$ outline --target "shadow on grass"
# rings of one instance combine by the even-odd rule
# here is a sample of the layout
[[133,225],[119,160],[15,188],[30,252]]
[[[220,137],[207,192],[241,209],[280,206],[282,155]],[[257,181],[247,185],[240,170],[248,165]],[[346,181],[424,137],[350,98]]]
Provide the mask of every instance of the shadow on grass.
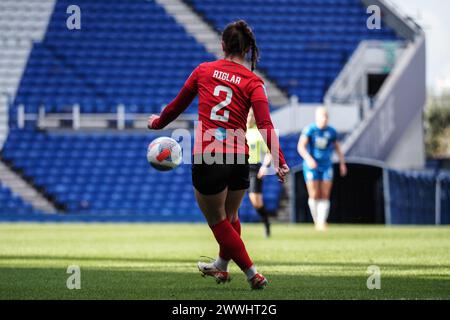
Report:
[[[102,257],[88,256],[73,256],[69,255],[65,256],[37,255],[0,255],[0,260],[16,260],[53,261],[71,261],[75,262],[92,261],[104,261],[122,263],[160,263],[164,264],[173,263],[190,263],[195,265],[198,260],[204,260],[204,258],[198,257],[194,257],[193,259],[177,258],[170,257],[170,258],[133,257],[104,256]],[[343,267],[360,268],[365,271],[370,264],[377,264],[376,259],[365,262],[336,262],[332,261],[328,262],[317,262],[297,260],[298,261],[275,261],[263,260],[257,259],[256,264],[262,266],[307,266],[330,267]],[[388,268],[409,270],[422,269],[432,270],[439,269],[450,269],[450,265],[436,264],[408,264],[386,263],[379,263],[379,267]]]
[[64,268],[15,268],[0,268],[0,299],[186,299],[191,300],[214,299],[275,299],[279,300],[306,299],[450,299],[450,280],[442,277],[433,276],[389,277],[382,277],[381,284],[381,290],[368,290],[366,286],[367,276],[363,274],[359,276],[340,276],[332,272],[322,275],[310,275],[306,274],[296,275],[276,273],[265,273],[270,283],[268,288],[262,291],[251,291],[242,274],[235,274],[232,282],[224,285],[217,285],[211,278],[203,279],[194,268],[185,272],[166,272],[132,268],[126,270],[117,268],[94,269],[81,267],[81,290],[69,290],[66,286],[66,282],[69,276]]

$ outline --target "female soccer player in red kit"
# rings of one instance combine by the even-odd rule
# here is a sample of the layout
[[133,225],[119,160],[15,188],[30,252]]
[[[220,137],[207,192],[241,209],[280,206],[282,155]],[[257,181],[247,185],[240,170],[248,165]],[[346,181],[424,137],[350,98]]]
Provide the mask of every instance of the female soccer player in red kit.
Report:
[[[218,258],[212,263],[199,262],[198,266],[203,276],[213,276],[218,283],[229,282],[228,264],[230,260],[234,261],[246,275],[252,289],[263,289],[268,283],[265,277],[257,272],[240,236],[241,232],[238,210],[249,184],[248,148],[245,138],[247,116],[250,108],[253,110],[257,126],[271,151],[279,181],[283,183],[289,170],[279,146],[279,142],[270,117],[268,101],[263,81],[253,73],[258,57],[258,50],[253,32],[245,21],[240,20],[227,25],[222,35],[222,46],[225,58],[217,61],[202,63],[194,70],[177,96],[158,116],[152,114],[148,121],[148,129],[162,129],[186,109],[198,94],[199,98],[199,125],[196,131],[193,155],[192,178],[197,201],[219,245],[220,250]],[[251,51],[251,71],[244,66],[246,55]]]

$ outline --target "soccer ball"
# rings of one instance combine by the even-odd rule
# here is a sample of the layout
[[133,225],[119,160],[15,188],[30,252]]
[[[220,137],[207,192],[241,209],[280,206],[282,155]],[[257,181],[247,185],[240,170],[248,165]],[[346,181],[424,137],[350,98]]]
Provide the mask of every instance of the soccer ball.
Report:
[[149,144],[147,152],[147,159],[150,164],[156,169],[160,171],[168,171],[173,169],[181,163],[182,159],[182,151],[180,146],[174,139],[167,137],[161,137],[154,140]]

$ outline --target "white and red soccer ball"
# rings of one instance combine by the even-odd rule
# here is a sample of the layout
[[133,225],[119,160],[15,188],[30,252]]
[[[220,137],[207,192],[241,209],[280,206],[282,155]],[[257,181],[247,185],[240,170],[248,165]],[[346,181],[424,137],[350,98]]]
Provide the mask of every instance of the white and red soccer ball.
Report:
[[182,151],[180,146],[174,139],[167,137],[161,137],[154,140],[149,144],[147,152],[147,159],[150,164],[156,169],[160,171],[168,171],[173,169],[181,163],[182,159]]

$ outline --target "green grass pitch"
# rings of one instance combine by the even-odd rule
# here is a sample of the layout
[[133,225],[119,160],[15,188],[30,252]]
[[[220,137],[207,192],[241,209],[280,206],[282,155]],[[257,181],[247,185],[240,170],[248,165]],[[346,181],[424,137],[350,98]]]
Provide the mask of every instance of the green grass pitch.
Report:
[[[419,227],[341,226],[332,225],[327,233],[316,233],[311,226],[285,225],[273,225],[273,239],[264,239],[261,225],[243,224],[243,237],[250,253],[258,268],[269,280],[269,286],[264,291],[251,291],[243,276],[234,263],[231,268],[232,281],[224,285],[217,285],[212,278],[202,278],[196,268],[196,263],[202,255],[216,256],[217,246],[209,229],[205,224],[0,224],[0,299],[450,299],[450,228]],[[66,286],[68,265],[78,265],[81,270],[81,290],[69,290]],[[367,267],[375,264],[381,269],[381,290],[369,290],[366,285],[368,275]]]

